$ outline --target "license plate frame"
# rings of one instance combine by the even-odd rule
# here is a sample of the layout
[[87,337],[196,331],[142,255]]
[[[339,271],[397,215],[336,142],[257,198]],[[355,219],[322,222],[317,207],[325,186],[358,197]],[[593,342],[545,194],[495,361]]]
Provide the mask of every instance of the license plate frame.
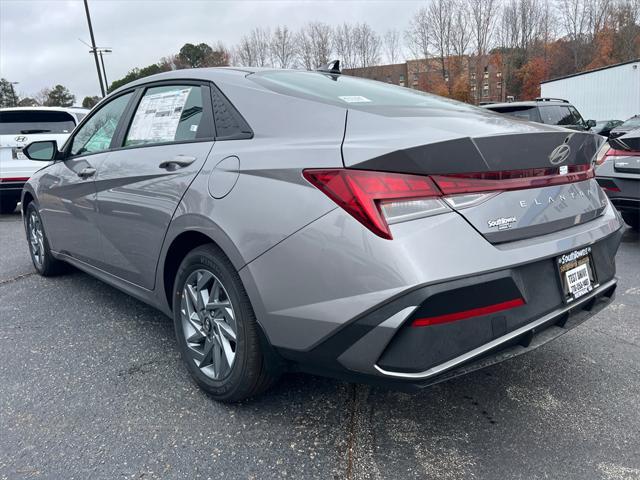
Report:
[[593,260],[591,246],[580,249],[563,254],[556,258],[556,268],[564,303],[570,303],[580,298],[589,293],[599,286],[595,266]]

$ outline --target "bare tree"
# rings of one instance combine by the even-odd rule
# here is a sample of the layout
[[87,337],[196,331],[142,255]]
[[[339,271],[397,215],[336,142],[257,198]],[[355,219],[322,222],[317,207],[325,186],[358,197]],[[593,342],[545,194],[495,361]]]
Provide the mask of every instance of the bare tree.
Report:
[[[421,7],[414,15],[410,22],[405,34],[406,43],[414,59],[420,59],[423,66],[423,71],[428,72],[428,59],[430,55],[430,39],[431,23],[427,8]],[[417,75],[420,71],[408,72]],[[419,62],[415,67],[419,70]]]
[[366,23],[363,23],[355,27],[355,45],[356,49],[358,66],[363,67],[367,67],[378,64],[380,59],[381,40],[378,34]]
[[333,49],[340,60],[343,68],[353,68],[357,66],[356,38],[355,27],[348,23],[344,23],[336,27],[333,32]]
[[476,53],[478,57],[482,57],[487,54],[492,42],[495,24],[499,7],[497,0],[468,0],[469,4],[472,38],[474,42]]
[[249,35],[245,35],[241,38],[240,42],[236,48],[234,54],[234,63],[244,66],[264,67],[271,65],[270,33],[268,29],[256,28],[249,33]]
[[471,42],[470,21],[470,17],[468,5],[464,0],[457,0],[454,6],[454,13],[452,23],[451,39],[453,52],[456,56],[461,57],[467,54]]
[[296,58],[296,51],[295,38],[293,34],[286,25],[281,27],[277,27],[272,36],[270,45],[271,53],[275,66],[282,68],[290,68],[294,66]]
[[452,46],[453,12],[454,0],[433,0],[428,7],[428,13],[432,23],[432,27],[429,33],[429,43],[436,53],[439,58],[441,67],[441,73],[443,80],[447,77],[447,63],[451,54]]
[[583,45],[587,34],[589,22],[589,11],[585,0],[558,0],[557,7],[559,19],[564,32],[570,43],[570,48],[574,58],[574,67],[576,70],[584,66],[585,62],[582,58]]
[[299,60],[303,67],[308,70],[312,70],[325,65],[330,61],[330,56],[332,53],[332,31],[330,26],[321,22],[311,22],[298,32],[297,39]]
[[400,42],[400,34],[398,30],[394,29],[390,29],[385,32],[383,39],[384,50],[388,61],[392,64],[395,64],[401,58],[402,54],[402,48]]

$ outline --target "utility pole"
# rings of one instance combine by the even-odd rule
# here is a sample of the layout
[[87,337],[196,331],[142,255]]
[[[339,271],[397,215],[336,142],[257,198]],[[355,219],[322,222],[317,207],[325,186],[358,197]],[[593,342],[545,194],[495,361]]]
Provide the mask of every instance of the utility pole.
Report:
[[96,47],[94,35],[90,16],[88,4],[88,0],[84,0],[84,4],[90,35],[91,42],[96,68],[98,75],[102,97],[105,98],[105,89],[100,69],[100,66],[98,58],[98,53]]
[[14,85],[16,85],[20,83],[18,82],[9,82],[9,83],[11,87],[12,98],[13,106],[15,107],[19,106],[16,104],[18,104],[17,97],[15,92]]

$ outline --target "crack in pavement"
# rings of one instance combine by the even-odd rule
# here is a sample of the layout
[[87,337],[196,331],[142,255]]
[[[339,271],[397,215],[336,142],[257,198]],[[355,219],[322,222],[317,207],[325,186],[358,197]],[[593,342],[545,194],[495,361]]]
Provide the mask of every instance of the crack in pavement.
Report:
[[28,272],[30,273],[21,274],[11,278],[5,279],[0,280],[0,286],[18,281],[22,279],[27,278],[31,276],[36,275],[37,272]]

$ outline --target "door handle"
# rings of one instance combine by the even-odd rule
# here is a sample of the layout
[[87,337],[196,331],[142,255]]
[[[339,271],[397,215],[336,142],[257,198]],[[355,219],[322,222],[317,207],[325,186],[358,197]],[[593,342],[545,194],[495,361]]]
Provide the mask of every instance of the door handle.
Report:
[[180,155],[176,155],[173,159],[161,162],[159,165],[159,168],[163,168],[169,170],[174,170],[178,168],[186,167],[192,164],[196,159],[196,157],[190,156]]
[[96,169],[93,167],[86,167],[76,174],[80,177],[84,179],[92,176],[96,173]]

